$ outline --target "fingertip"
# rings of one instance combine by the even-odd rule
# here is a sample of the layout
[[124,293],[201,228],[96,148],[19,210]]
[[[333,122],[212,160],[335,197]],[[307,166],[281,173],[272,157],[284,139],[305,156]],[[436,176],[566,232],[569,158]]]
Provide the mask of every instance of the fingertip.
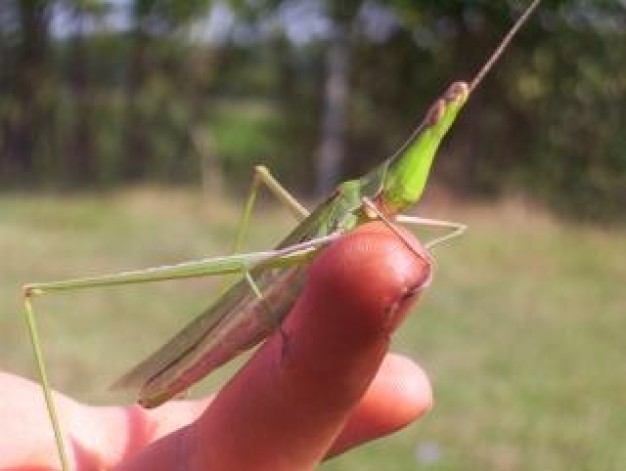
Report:
[[385,358],[378,373],[360,402],[353,411],[345,425],[344,429],[331,448],[328,457],[341,453],[355,446],[390,434],[406,426],[422,417],[433,407],[433,394],[431,384],[427,375],[421,367],[407,357],[395,354],[389,354]]
[[433,394],[430,380],[422,368],[410,359],[402,355],[390,354],[385,359],[381,369],[370,389],[374,399],[388,405],[387,417],[389,417],[389,422],[401,425],[407,424],[421,417],[433,407]]

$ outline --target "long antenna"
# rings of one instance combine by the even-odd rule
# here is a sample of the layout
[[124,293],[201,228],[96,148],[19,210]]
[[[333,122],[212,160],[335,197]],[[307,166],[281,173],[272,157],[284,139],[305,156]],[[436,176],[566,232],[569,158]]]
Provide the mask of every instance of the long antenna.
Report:
[[534,0],[530,6],[526,10],[518,19],[512,28],[508,32],[492,55],[475,76],[470,85],[469,90],[471,92],[476,88],[495,63],[500,57],[507,46],[521,27],[523,25],[539,4],[541,0]]
[[[468,87],[468,92],[471,93],[478,85],[500,57],[510,42],[539,4],[541,0],[534,0],[522,15],[518,19],[511,29],[507,33],[489,59],[474,77],[471,83]],[[427,122],[425,118],[412,132],[410,136],[396,152],[391,155],[388,160],[392,161],[399,155],[403,153],[426,126]]]

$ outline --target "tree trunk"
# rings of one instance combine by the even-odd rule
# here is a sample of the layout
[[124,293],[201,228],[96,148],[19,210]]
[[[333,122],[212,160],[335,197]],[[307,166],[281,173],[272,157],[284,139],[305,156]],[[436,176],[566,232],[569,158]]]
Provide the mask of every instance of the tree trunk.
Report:
[[141,107],[148,70],[149,38],[142,30],[140,25],[137,25],[133,33],[132,41],[133,43],[129,67],[130,71],[127,100],[127,120],[125,141],[126,145],[125,157],[122,167],[123,178],[133,181],[145,177],[147,164],[150,157],[150,145],[148,135],[148,125]]
[[75,11],[76,32],[72,40],[70,77],[73,93],[73,114],[74,126],[71,149],[65,157],[65,163],[64,174],[66,183],[73,185],[83,185],[93,182],[96,177],[94,158],[93,139],[93,109],[90,85],[88,54],[84,33],[85,12]]
[[348,29],[344,23],[336,22],[336,31],[331,40],[326,57],[326,78],[322,122],[322,133],[318,152],[316,190],[317,196],[323,196],[330,192],[339,180],[345,152],[345,138],[346,116],[349,94],[350,47],[348,33]]
[[8,73],[8,86],[19,108],[15,116],[5,124],[5,140],[0,151],[0,169],[7,180],[27,179],[34,169],[36,159],[43,151],[46,144],[50,145],[52,114],[51,92],[49,88],[54,86],[49,65],[49,36],[50,6],[48,1],[40,0],[24,0],[17,3],[20,26],[19,41],[15,49],[15,58],[13,62],[13,70]]

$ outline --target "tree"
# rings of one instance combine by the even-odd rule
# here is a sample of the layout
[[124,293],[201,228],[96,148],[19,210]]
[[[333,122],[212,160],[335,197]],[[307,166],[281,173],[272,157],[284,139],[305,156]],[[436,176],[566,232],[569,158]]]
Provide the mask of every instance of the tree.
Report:
[[73,128],[71,139],[72,143],[68,151],[63,153],[63,178],[68,185],[83,185],[92,183],[98,180],[98,168],[94,143],[96,137],[94,133],[94,93],[91,72],[89,40],[89,29],[88,24],[94,24],[106,13],[107,7],[102,0],[67,0],[65,6],[72,19],[73,27],[70,39],[69,68],[69,80],[72,92],[72,106]]
[[[153,107],[148,106],[150,101],[161,98],[149,89],[150,81],[158,77],[160,71],[159,54],[163,59],[163,53],[167,51],[169,45],[167,39],[171,38],[179,29],[188,25],[200,15],[206,14],[211,5],[211,0],[195,0],[182,2],[175,0],[133,0],[131,10],[131,48],[129,66],[127,100],[126,157],[123,166],[122,174],[126,179],[135,180],[147,175],[154,150],[153,144],[154,140],[150,137],[152,116],[146,111]],[[173,81],[174,89],[179,86]],[[171,78],[176,80],[175,73]]]
[[54,105],[55,95],[53,91],[55,80],[50,55],[50,36],[49,32],[52,1],[42,0],[24,0],[3,4],[9,15],[14,15],[16,27],[12,33],[16,45],[8,50],[9,57],[5,59],[6,68],[3,72],[10,107],[13,112],[3,116],[2,129],[3,140],[0,146],[0,172],[5,181],[18,180],[22,181],[32,175],[38,163],[37,159],[42,157],[51,146],[54,117]]

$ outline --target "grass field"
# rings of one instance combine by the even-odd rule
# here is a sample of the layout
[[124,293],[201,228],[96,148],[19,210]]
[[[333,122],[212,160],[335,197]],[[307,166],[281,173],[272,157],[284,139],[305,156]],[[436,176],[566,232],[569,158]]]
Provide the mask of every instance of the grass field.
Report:
[[[626,470],[626,237],[626,232],[564,223],[522,204],[510,202],[495,206],[435,207],[424,209],[424,215],[457,219],[470,223],[469,234],[437,250],[435,282],[396,338],[395,349],[415,358],[430,373],[435,389],[436,406],[427,418],[404,431],[324,464],[323,471],[485,470],[616,471]],[[166,263],[226,252],[237,216],[234,202],[212,203],[200,193],[145,188],[92,196],[61,197],[49,195],[7,194],[0,196],[0,368],[32,377],[34,372],[19,301],[21,283]],[[54,385],[83,401],[108,403],[131,399],[107,391],[109,383],[206,305],[218,281],[199,280],[82,292],[36,300]],[[268,247],[292,225],[288,215],[268,207],[255,226],[252,248]],[[214,389],[228,372],[209,379],[200,389]]]

